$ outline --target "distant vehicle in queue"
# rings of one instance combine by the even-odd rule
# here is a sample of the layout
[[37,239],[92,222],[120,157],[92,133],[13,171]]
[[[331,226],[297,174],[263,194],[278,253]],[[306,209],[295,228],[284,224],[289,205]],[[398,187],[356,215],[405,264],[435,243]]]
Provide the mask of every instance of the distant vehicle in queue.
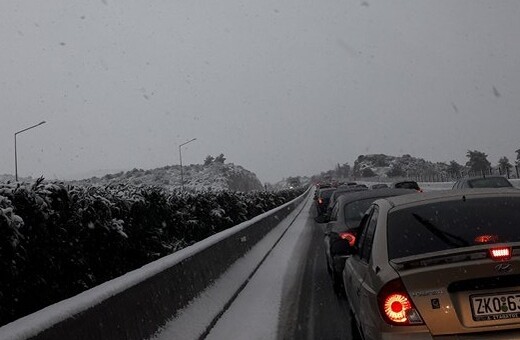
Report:
[[337,188],[327,188],[321,189],[321,188],[316,191],[314,198],[317,211],[317,216],[325,215],[330,198],[333,193],[336,189]]
[[317,182],[319,183],[316,183],[316,188],[319,189],[327,188],[331,188],[333,186],[329,183],[321,182]]
[[353,247],[345,240],[344,246],[349,254],[343,272],[343,280],[348,303],[352,312],[354,325],[362,339],[520,339],[520,201],[520,191],[513,189],[467,189],[434,192],[381,199],[374,202],[361,221],[357,239]]
[[335,203],[337,199],[343,195],[354,192],[365,191],[369,189],[366,186],[362,185],[351,185],[353,186],[343,187],[337,188],[332,194],[329,200],[325,215],[325,218],[329,218],[328,217],[332,209],[332,207]]
[[421,189],[416,181],[407,180],[405,181],[400,181],[391,183],[389,187],[391,188],[408,189],[413,189],[419,192],[423,192],[423,190]]
[[342,286],[342,280],[341,276],[344,266],[345,260],[348,255],[344,254],[343,242],[336,242],[339,240],[348,240],[353,247],[356,236],[356,231],[362,218],[367,210],[375,200],[386,197],[409,194],[416,194],[416,191],[409,189],[387,189],[374,190],[367,190],[360,192],[352,192],[339,197],[332,208],[330,218],[326,219],[325,235],[324,239],[327,265],[327,269],[332,279],[334,288],[337,293],[341,292]]
[[510,181],[504,177],[500,176],[487,176],[483,177],[470,177],[462,178],[456,181],[451,189],[481,188],[509,188],[513,187]]

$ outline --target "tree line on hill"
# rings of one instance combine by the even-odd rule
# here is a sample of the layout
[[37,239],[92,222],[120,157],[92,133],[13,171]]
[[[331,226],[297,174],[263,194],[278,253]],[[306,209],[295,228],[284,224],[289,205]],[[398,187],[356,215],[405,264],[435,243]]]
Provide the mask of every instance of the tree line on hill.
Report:
[[314,181],[335,179],[340,178],[364,178],[377,177],[400,178],[407,177],[422,178],[435,178],[439,180],[452,180],[459,177],[494,173],[505,175],[509,177],[519,177],[518,174],[520,166],[520,149],[515,151],[516,158],[513,164],[506,156],[501,157],[495,167],[491,164],[486,153],[478,150],[468,150],[466,154],[467,160],[466,164],[459,164],[457,161],[453,160],[448,163],[442,162],[438,162],[434,163],[420,158],[413,157],[407,154],[400,157],[390,156],[383,154],[359,155],[352,167],[347,163],[339,164],[333,169],[322,172],[318,175],[312,177]]

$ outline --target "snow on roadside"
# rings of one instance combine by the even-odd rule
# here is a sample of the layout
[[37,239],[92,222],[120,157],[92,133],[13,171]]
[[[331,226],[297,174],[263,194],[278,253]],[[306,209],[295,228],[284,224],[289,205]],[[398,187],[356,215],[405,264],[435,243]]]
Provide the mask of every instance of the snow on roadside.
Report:
[[[289,268],[295,265],[292,261],[294,252],[300,242],[309,217],[309,210],[307,205],[284,236],[249,282],[245,288],[207,336],[208,340],[233,339],[275,339],[277,335],[281,304],[288,273],[293,273]],[[237,321],[240,322],[237,328]]]
[[[268,234],[243,257],[235,262],[211,287],[207,288],[204,292],[157,333],[153,340],[186,339],[197,339],[230,299],[252,272],[265,255],[269,251],[298,214],[304,204],[313,199],[309,196],[287,217],[274,229]],[[261,268],[254,276],[229,310],[219,321],[211,332],[208,338],[221,339],[241,339],[245,338],[262,339],[273,338],[276,334],[279,302],[282,294],[274,294],[273,289],[279,286],[280,276],[286,271],[282,267],[288,265],[278,261],[281,267],[262,274]],[[258,290],[251,291],[251,287],[257,287],[255,283],[259,276],[268,281],[259,286],[268,290],[271,297],[267,300],[265,294],[259,294]],[[253,308],[247,311],[237,310],[233,307],[243,305],[244,294],[246,294],[245,304]],[[263,298],[262,305],[253,306],[250,302],[254,297],[257,301],[259,295]],[[220,330],[229,335],[223,337],[217,336],[213,333]],[[239,314],[227,318],[230,312]],[[298,223],[298,219],[289,230],[293,229]],[[240,320],[240,327],[237,327],[237,320]],[[290,254],[290,248],[284,251]],[[250,323],[245,320],[246,314]],[[301,215],[307,215],[304,210]],[[253,326],[256,333],[253,334]],[[276,287],[274,280],[276,276]]]

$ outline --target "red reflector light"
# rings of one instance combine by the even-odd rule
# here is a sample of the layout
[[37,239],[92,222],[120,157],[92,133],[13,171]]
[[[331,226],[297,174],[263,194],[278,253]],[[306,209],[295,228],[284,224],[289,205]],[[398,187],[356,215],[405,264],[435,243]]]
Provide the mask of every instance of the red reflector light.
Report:
[[349,244],[351,247],[354,246],[356,239],[355,235],[353,233],[347,232],[342,232],[344,233],[339,233],[339,237],[344,240],[346,240],[350,243]]
[[494,235],[482,235],[475,237],[474,242],[477,243],[496,243],[498,240],[498,236]]
[[496,247],[498,248],[494,248],[490,249],[490,255],[492,259],[498,261],[502,261],[511,259],[512,252],[510,247]]

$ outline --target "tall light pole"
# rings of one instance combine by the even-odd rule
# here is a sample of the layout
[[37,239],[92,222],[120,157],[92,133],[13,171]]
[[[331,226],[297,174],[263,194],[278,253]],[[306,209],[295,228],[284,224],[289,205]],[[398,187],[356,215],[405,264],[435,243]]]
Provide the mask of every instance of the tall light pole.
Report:
[[184,186],[183,173],[182,156],[182,146],[186,145],[187,144],[196,140],[196,138],[194,138],[184,143],[179,145],[179,153],[180,165],[181,183],[181,191],[184,191]]
[[16,183],[18,180],[17,161],[17,138],[16,140],[17,135],[21,133],[36,127],[46,123],[47,122],[43,121],[37,124],[21,130],[16,132],[15,131],[14,138],[15,158],[15,177]]

